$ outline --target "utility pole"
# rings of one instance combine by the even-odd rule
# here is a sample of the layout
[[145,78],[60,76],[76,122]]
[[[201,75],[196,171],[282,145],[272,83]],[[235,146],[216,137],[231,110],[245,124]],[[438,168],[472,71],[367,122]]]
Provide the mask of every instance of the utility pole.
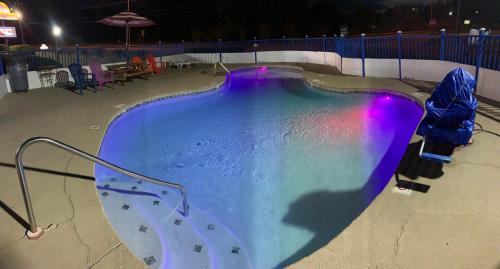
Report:
[[461,0],[457,0],[457,6],[456,23],[456,34],[459,34],[460,30],[460,12]]
[[[19,20],[19,24],[21,36],[22,44],[25,44],[25,42],[23,30],[23,19],[24,19],[21,14],[21,16],[17,19]],[[17,8],[20,9],[21,5],[19,0],[15,1],[17,2]],[[18,12],[20,12],[19,9]]]
[[430,6],[430,20],[434,19],[433,18],[433,4],[431,1]]
[[[7,45],[7,48],[9,46],[8,37],[3,38],[5,39],[5,45]],[[2,28],[4,25],[5,27],[4,20],[1,20],[2,24]]]

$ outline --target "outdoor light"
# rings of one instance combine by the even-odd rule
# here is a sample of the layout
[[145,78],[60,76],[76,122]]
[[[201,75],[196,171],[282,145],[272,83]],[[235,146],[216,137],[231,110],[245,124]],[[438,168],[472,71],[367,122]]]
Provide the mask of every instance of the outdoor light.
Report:
[[55,37],[59,37],[61,35],[62,31],[60,27],[56,25],[55,24],[52,28],[52,33]]
[[479,11],[477,10],[476,9],[475,14],[479,14]]
[[465,25],[469,25],[470,24],[470,20],[469,19],[465,19],[464,22]]
[[61,35],[62,33],[62,29],[57,25],[53,25],[52,29],[52,33],[54,37],[55,45],[55,49],[58,50],[58,39]]
[[15,13],[18,19],[21,20],[23,19],[23,15],[22,12],[21,12],[17,10],[16,9]]
[[453,15],[453,11],[449,11],[448,15],[451,16]]

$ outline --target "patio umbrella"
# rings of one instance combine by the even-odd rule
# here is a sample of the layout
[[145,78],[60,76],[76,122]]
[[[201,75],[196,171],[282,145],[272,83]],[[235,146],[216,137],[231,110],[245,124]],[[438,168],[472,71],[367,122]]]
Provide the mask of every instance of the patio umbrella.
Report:
[[155,23],[149,19],[148,19],[137,14],[129,11],[125,11],[115,15],[102,19],[96,22],[111,26],[123,27],[126,28],[126,51],[128,51],[128,47],[130,42],[130,27],[145,27],[155,25]]

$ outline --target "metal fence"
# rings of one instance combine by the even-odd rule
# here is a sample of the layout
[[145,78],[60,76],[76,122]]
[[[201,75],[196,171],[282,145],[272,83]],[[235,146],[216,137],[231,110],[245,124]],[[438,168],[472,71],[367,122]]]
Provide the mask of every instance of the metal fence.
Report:
[[219,53],[221,61],[223,53],[255,53],[255,59],[258,60],[257,53],[267,51],[303,51],[334,52],[342,57],[362,59],[364,72],[364,59],[411,59],[447,61],[476,66],[477,71],[480,67],[500,71],[500,36],[485,36],[482,30],[478,36],[458,35],[449,35],[442,31],[440,35],[405,35],[400,32],[394,35],[382,36],[339,37],[297,38],[265,39],[257,39],[241,41],[187,42],[175,44],[137,46],[130,47],[127,53],[123,47],[104,47],[90,48],[78,47],[53,50],[43,50],[0,52],[0,56],[3,62],[15,59],[21,59],[27,63],[30,71],[40,70],[49,66],[58,68],[65,67],[74,62],[87,65],[90,59],[97,58],[101,63],[106,64],[125,62],[133,56],[143,57],[150,55],[158,57],[186,53]]
[[127,62],[127,59],[136,56],[143,58],[150,55],[159,57],[184,53],[184,48],[183,44],[171,44],[167,45],[156,45],[131,47],[126,51],[124,47],[94,47],[90,48],[80,47],[38,50],[5,51],[0,53],[0,57],[3,69],[7,71],[4,67],[12,62],[15,63],[20,62],[27,65],[29,71],[37,71],[41,70],[67,67],[70,63],[78,63],[82,65],[87,65],[91,59],[96,59],[103,64],[110,64]]

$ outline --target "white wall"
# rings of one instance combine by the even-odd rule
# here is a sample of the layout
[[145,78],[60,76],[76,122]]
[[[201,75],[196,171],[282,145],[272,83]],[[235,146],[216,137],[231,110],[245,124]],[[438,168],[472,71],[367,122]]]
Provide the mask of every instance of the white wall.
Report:
[[257,52],[257,59],[259,63],[276,62],[306,63],[321,64],[333,66],[340,68],[340,57],[337,53],[327,52],[319,52],[297,51],[268,51],[264,52]]
[[[368,77],[394,78],[399,78],[399,64],[398,59],[365,59],[365,75]],[[362,74],[362,69],[361,72]]]
[[347,58],[343,58],[342,60],[342,64],[341,68],[339,68],[343,74],[352,75],[362,76],[362,60],[360,59]]
[[500,72],[481,68],[479,73],[478,82],[478,95],[494,100],[499,101],[500,103]]
[[[461,67],[465,69],[473,75],[475,75],[475,66],[467,65],[444,61],[430,60],[402,60],[402,78],[439,82],[442,81],[448,72],[454,68]],[[500,101],[500,72],[492,70],[480,68],[478,80],[477,94],[479,95],[493,100]]]
[[[340,57],[338,54],[330,52],[325,52],[291,51],[266,51],[264,52],[257,52],[257,63],[264,63],[288,62],[293,63],[307,63],[324,64],[338,67],[340,70]],[[255,56],[253,52],[247,52],[245,53],[222,53],[222,63],[255,63]],[[192,53],[187,55],[203,63],[215,63],[219,61],[219,53]]]
[[254,63],[255,61],[254,57],[255,57],[253,52],[250,52],[246,53],[228,53],[222,54],[222,62],[225,63]]
[[7,87],[6,76],[7,75],[1,75],[0,78],[0,98],[1,98],[6,94],[9,92],[9,88]]
[[475,67],[468,65],[459,64],[445,61],[431,60],[402,60],[402,77],[406,79],[412,79],[429,81],[440,82],[448,72],[455,68],[460,67],[464,68],[474,75],[475,73]]
[[[257,53],[257,59],[258,63],[274,63],[278,62],[305,63],[323,64],[337,67],[344,74],[351,75],[362,76],[362,59],[342,58],[337,54],[330,52],[284,51],[267,51]],[[405,60],[403,59],[401,63],[402,78],[438,82],[440,82],[448,72],[457,67],[462,67],[469,71],[471,74],[475,74],[475,67],[473,66],[444,61],[430,60]],[[365,72],[367,77],[395,78],[399,78],[399,63],[397,59],[365,59]],[[500,101],[500,72],[491,70],[480,69],[477,94],[495,100]],[[224,63],[254,63],[254,52],[247,53],[224,53],[222,58]],[[219,53],[210,53],[208,54],[188,54],[192,57],[203,63],[214,63],[219,61]]]
[[219,61],[219,53],[192,53],[187,55],[195,59],[201,63],[206,63],[211,64],[215,63]]

